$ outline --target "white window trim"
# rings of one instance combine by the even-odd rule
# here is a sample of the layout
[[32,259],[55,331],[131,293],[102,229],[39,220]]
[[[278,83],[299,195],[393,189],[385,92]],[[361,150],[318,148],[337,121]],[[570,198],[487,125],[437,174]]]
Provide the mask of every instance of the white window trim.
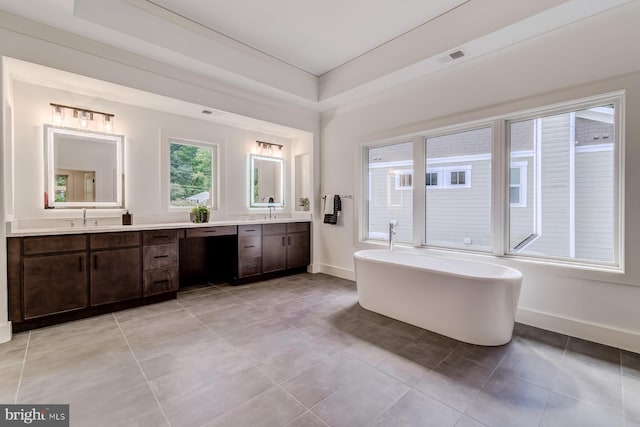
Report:
[[171,181],[170,166],[170,144],[180,144],[212,149],[212,189],[213,195],[210,199],[210,203],[207,207],[214,211],[218,210],[220,173],[220,163],[219,159],[220,155],[220,143],[201,141],[183,138],[167,137],[163,145],[163,154],[162,159],[166,176],[164,180],[164,193],[166,198],[167,208],[169,212],[190,212],[193,206],[175,206],[171,205],[170,187]]
[[[511,162],[510,168],[518,168],[520,175],[520,184],[518,184],[520,198],[519,196],[520,203],[510,203],[510,207],[527,207],[527,184],[528,161],[522,161],[520,162]],[[511,185],[509,178],[509,189],[516,186]],[[510,192],[509,196],[508,200],[510,200]],[[510,173],[509,176],[510,179]]]

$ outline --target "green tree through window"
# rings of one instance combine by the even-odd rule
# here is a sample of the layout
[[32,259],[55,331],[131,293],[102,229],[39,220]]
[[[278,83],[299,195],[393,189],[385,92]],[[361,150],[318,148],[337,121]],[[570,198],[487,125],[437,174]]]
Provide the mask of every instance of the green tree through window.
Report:
[[200,205],[211,206],[213,198],[213,181],[214,147],[209,147],[170,142],[170,206],[189,206]]

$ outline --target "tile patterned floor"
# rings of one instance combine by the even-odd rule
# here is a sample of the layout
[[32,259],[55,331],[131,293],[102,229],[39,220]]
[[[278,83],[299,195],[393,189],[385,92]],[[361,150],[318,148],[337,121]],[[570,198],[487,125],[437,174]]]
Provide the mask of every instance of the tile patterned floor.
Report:
[[465,344],[368,311],[359,307],[354,283],[324,275],[303,274],[244,286],[208,286],[179,293],[179,299],[162,303],[19,334],[10,343],[0,344],[0,401],[7,403],[70,403],[71,426],[420,426],[569,426],[640,427],[640,355],[518,324],[511,344],[499,347],[481,347]]

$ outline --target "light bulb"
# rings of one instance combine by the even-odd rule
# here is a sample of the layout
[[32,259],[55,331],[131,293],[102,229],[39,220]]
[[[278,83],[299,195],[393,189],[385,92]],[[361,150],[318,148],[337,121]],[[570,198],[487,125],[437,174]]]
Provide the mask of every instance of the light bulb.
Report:
[[112,132],[112,120],[111,116],[106,116],[105,114],[104,119],[104,128],[105,132]]
[[59,106],[53,106],[53,124],[56,125],[62,125],[63,121],[64,115],[63,109]]

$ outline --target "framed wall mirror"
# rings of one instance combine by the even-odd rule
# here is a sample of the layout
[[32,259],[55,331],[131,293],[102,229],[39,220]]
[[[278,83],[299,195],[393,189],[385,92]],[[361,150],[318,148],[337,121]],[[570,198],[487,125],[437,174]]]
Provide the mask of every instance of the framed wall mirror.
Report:
[[250,154],[250,207],[254,208],[261,207],[282,207],[284,204],[284,159]]
[[123,208],[123,136],[56,127],[45,125],[44,129],[45,145],[45,181],[47,208],[82,208],[86,207],[107,208]]

